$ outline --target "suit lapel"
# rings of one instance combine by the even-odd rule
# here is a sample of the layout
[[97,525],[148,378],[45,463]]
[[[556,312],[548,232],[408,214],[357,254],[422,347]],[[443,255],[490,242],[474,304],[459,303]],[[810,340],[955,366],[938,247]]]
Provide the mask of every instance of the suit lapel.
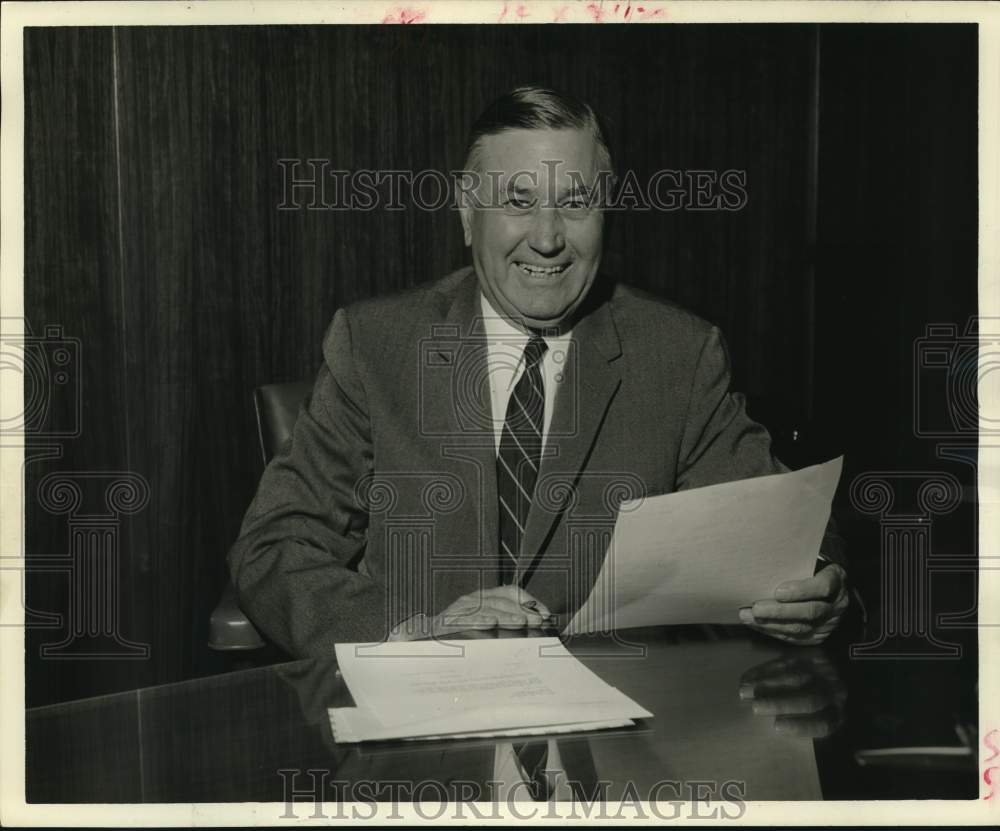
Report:
[[[483,557],[487,587],[497,555],[499,535],[495,440],[488,372],[488,352],[479,299],[478,281],[470,267],[467,277],[459,282],[441,324],[433,326],[426,359],[442,370],[423,372],[421,396],[425,402],[448,402],[445,406],[426,407],[425,435],[439,436],[442,456],[455,460],[468,498],[478,505],[478,540],[473,540],[469,529],[471,552]],[[524,534],[518,567],[528,577],[542,555],[550,530],[566,506],[570,488],[587,461],[607,411],[622,380],[618,359],[622,347],[607,298],[609,286],[595,286],[593,307],[576,323],[548,434],[535,491]]]
[[494,585],[498,540],[496,457],[491,396],[487,371],[488,363],[487,345],[479,300],[478,282],[470,267],[467,277],[460,282],[441,324],[433,327],[431,342],[426,351],[427,361],[436,364],[441,370],[423,372],[426,380],[422,394],[425,402],[435,402],[435,406],[425,407],[429,417],[434,420],[427,434],[438,437],[441,456],[453,460],[477,517],[476,528],[461,528],[462,534],[470,537],[464,547],[469,556],[478,556],[490,561],[482,569],[486,586]]
[[523,540],[519,566],[520,572],[529,576],[542,554],[549,533],[571,496],[569,485],[575,482],[590,453],[608,408],[621,382],[620,365],[614,360],[622,354],[620,342],[608,302],[603,302],[575,325],[563,380],[560,384]]

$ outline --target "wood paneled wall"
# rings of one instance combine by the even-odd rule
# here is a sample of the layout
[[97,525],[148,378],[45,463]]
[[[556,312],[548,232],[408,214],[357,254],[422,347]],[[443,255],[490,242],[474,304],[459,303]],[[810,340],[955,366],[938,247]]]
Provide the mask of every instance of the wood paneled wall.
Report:
[[[919,395],[920,373],[915,364],[915,345],[930,324],[954,325],[960,335],[977,308],[977,59],[976,27],[877,26],[831,26],[823,30],[818,219],[818,290],[817,411],[828,432],[849,438],[858,458],[869,467],[898,465],[900,460],[934,459],[935,439],[918,435],[914,425],[915,393]],[[935,386],[926,369],[923,386]],[[923,411],[932,402],[915,402]],[[956,434],[951,443],[968,439]]]
[[[30,463],[26,473],[29,553],[66,553],[66,520],[43,511],[31,494],[49,471],[132,470],[149,480],[151,496],[147,508],[123,520],[121,556],[122,631],[151,648],[148,660],[68,662],[37,659],[38,647],[59,637],[43,630],[29,632],[29,703],[43,703],[184,678],[215,667],[206,647],[207,619],[225,580],[224,558],[260,475],[249,394],[259,384],[313,376],[319,364],[321,335],[337,307],[360,298],[419,284],[468,262],[454,211],[282,211],[282,159],[328,159],[336,169],[458,169],[468,123],[496,94],[516,84],[535,81],[561,87],[593,102],[610,119],[618,165],[644,181],[658,169],[746,170],[749,202],[740,212],[631,212],[613,218],[606,259],[625,280],[675,300],[721,325],[729,338],[740,388],[794,419],[808,411],[811,181],[816,129],[815,27],[656,26],[322,27],[33,29],[26,32],[26,314],[34,329],[56,324],[81,341],[82,436],[63,442],[62,458]],[[30,581],[30,603],[37,609],[64,609],[65,581],[41,574]],[[852,106],[850,89],[828,91],[854,118],[855,133],[829,137],[853,146],[863,143],[870,110]],[[961,66],[923,70],[945,84]],[[867,73],[890,71],[872,52]],[[859,72],[847,82],[864,87],[869,75]],[[826,173],[836,187],[841,161]],[[836,46],[847,61],[851,43]]]

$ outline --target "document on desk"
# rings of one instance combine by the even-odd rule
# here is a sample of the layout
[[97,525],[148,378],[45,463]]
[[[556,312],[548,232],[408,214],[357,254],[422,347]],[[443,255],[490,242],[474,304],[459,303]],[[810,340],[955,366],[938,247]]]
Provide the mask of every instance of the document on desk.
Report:
[[828,462],[789,473],[758,477],[622,503],[604,564],[589,597],[564,630],[564,634],[580,634],[646,626],[699,623],[738,623],[738,608],[771,596],[780,582],[812,576],[842,467],[842,456]]
[[532,734],[594,729],[632,724],[632,719],[653,717],[651,713],[600,678],[571,655],[556,638],[507,638],[374,645],[338,644],[336,648],[339,669],[357,705],[351,708],[336,708],[328,711],[336,741],[349,742],[383,739]]

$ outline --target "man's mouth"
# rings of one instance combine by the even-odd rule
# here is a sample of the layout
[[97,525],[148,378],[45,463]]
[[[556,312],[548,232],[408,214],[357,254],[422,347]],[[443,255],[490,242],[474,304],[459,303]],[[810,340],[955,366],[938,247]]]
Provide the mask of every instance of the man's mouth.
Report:
[[567,262],[555,265],[549,265],[545,266],[522,262],[515,262],[515,265],[526,274],[533,276],[547,276],[556,275],[562,273],[572,264]]

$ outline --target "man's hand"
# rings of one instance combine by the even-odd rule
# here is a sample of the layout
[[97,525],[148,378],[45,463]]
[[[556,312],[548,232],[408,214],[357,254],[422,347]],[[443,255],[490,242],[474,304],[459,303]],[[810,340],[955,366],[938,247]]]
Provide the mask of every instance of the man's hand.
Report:
[[474,630],[540,628],[551,620],[552,616],[547,607],[520,587],[509,585],[473,592],[457,599],[438,615],[428,618],[421,615],[416,618],[405,621],[390,636],[390,640],[408,640],[440,636]]
[[812,654],[807,650],[783,656],[748,670],[740,679],[739,695],[742,701],[753,701],[753,713],[757,716],[774,717],[774,730],[792,735],[811,738],[823,738],[837,731],[844,724],[847,692],[834,664],[823,654]]
[[786,582],[776,588],[773,599],[758,600],[752,606],[739,609],[740,620],[752,628],[787,642],[805,645],[819,644],[833,631],[850,602],[846,584],[846,572],[838,564],[829,564],[811,578]]
[[464,630],[501,628],[512,629],[541,627],[546,619],[551,617],[549,610],[521,587],[509,585],[474,592],[459,598],[438,615],[431,619],[434,634],[445,634]]

